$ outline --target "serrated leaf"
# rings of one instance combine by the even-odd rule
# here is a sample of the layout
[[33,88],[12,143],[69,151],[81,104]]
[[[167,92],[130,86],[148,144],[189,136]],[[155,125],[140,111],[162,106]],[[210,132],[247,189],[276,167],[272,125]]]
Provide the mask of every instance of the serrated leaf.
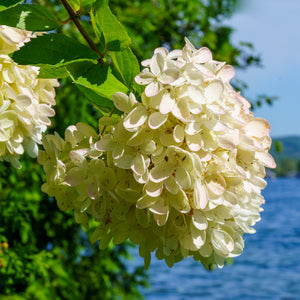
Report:
[[73,81],[76,85],[93,104],[103,112],[106,113],[107,109],[111,109],[115,106],[112,101],[112,95],[116,92],[120,91],[121,92],[126,93],[128,90],[112,73],[111,67],[107,65],[87,63],[78,63],[66,66]]
[[44,7],[39,5],[31,4],[24,4],[20,5],[14,6],[4,10],[0,11],[0,25],[7,25],[12,27],[16,27],[20,29],[32,31],[48,31],[53,30],[57,28],[62,25],[56,20],[54,15]]
[[116,52],[110,52],[110,56],[112,60],[113,64],[113,69],[114,73],[120,81],[126,85],[130,90],[135,83],[134,79],[136,75],[140,73],[140,69],[138,61],[136,57],[132,52],[130,48],[127,48],[122,51]]
[[50,33],[52,34],[47,34],[31,39],[31,41],[27,43],[19,50],[15,52],[10,55],[13,59],[13,60],[22,65],[38,65],[36,66],[49,65],[64,66],[74,62],[82,61],[87,60],[95,60],[98,58],[97,54],[88,47],[75,40],[68,37],[62,34]]
[[2,11],[14,6],[23,1],[24,0],[0,0],[0,11]]
[[100,40],[100,44],[105,51],[121,51],[129,46],[131,42],[131,40],[122,24],[116,18],[111,11],[108,5],[108,1],[104,0],[102,1],[97,1],[92,10],[90,14],[93,27],[95,32],[97,36]]

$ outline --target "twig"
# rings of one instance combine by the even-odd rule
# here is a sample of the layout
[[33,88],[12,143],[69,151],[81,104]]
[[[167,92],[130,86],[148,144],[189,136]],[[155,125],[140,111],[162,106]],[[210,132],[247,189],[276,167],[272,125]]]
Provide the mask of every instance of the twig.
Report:
[[85,30],[81,24],[79,20],[80,12],[81,14],[81,8],[79,12],[74,11],[72,7],[70,5],[67,0],[59,0],[65,8],[70,18],[86,41],[92,50],[97,53],[99,57],[98,61],[103,64],[104,64],[103,57],[104,59],[104,54],[101,53],[98,49],[89,35]]

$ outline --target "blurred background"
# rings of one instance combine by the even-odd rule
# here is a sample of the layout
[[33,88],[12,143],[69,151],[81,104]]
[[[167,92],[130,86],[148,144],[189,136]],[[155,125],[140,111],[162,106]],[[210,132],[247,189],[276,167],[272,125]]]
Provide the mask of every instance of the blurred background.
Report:
[[[22,170],[17,170],[5,163],[0,163],[0,299],[143,299],[283,299],[298,299],[300,292],[300,265],[297,259],[300,253],[300,193],[299,180],[300,160],[299,103],[298,98],[300,54],[299,19],[300,2],[296,0],[188,0],[110,0],[110,7],[126,28],[132,39],[132,48],[140,61],[151,56],[154,48],[162,46],[172,49],[183,48],[185,35],[197,47],[206,46],[211,49],[216,60],[225,61],[236,68],[236,76],[232,83],[251,102],[256,116],[268,119],[272,127],[271,134],[274,141],[272,151],[278,165],[277,170],[268,172],[268,186],[263,192],[266,199],[262,220],[256,227],[257,234],[245,237],[246,243],[244,253],[222,269],[209,272],[191,259],[187,259],[171,269],[154,258],[148,271],[144,270],[142,261],[136,248],[129,243],[99,251],[97,245],[90,245],[85,230],[75,223],[72,213],[64,213],[58,210],[55,200],[42,193],[40,187],[44,180],[42,169],[35,161],[25,156]],[[83,120],[96,128],[99,115],[68,79],[63,79],[57,91],[57,112],[51,130],[63,135],[67,126]],[[46,6],[61,20],[67,20],[67,15],[58,1],[35,0],[30,2]],[[68,35],[85,43],[71,23],[59,28]],[[91,29],[87,12],[83,11],[81,21],[87,30]]]

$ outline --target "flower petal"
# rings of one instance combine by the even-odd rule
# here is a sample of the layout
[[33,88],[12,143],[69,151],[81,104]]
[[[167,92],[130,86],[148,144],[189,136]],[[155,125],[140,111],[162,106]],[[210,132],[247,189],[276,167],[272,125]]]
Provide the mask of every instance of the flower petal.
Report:
[[197,180],[195,184],[193,198],[193,203],[195,208],[198,209],[204,209],[206,206],[208,202],[208,196],[207,191],[205,187],[201,182],[200,180]]
[[167,120],[168,119],[168,115],[167,114],[163,114],[159,112],[155,112],[151,114],[148,120],[148,124],[151,129],[157,129],[163,125]]
[[223,84],[221,81],[215,80],[208,84],[204,91],[204,94],[207,100],[208,104],[211,104],[212,102],[216,102],[220,99],[223,94],[224,88]]
[[149,178],[154,182],[161,182],[168,178],[173,172],[174,170],[174,166],[170,163],[166,162],[162,162],[162,163],[156,166],[150,171]]
[[128,130],[131,131],[136,131],[138,128],[139,127],[144,124],[148,117],[147,113],[147,109],[144,106],[140,105],[133,109],[125,118],[123,122],[124,127]]

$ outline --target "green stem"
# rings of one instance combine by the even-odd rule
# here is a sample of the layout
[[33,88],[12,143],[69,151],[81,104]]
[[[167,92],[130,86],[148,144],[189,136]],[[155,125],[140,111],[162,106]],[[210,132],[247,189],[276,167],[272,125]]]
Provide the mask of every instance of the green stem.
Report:
[[97,53],[99,57],[98,61],[103,64],[104,64],[103,57],[104,59],[104,54],[101,53],[98,49],[89,35],[85,30],[81,24],[79,20],[79,16],[81,15],[77,12],[73,10],[73,9],[70,5],[67,0],[59,0],[62,4],[66,10],[70,18],[78,30],[84,38],[92,50]]

